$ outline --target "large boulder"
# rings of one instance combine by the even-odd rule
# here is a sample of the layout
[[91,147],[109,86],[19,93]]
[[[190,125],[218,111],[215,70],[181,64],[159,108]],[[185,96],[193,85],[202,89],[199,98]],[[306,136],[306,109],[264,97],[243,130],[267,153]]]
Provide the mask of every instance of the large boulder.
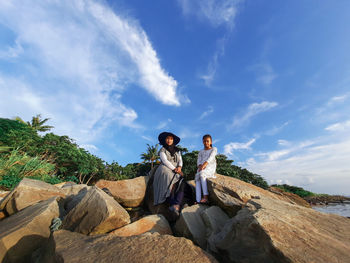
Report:
[[151,234],[149,233],[137,236],[125,237],[120,237],[113,235],[91,236],[87,236],[67,231],[61,230],[53,233],[45,255],[41,258],[41,262],[64,262],[77,263],[84,262],[88,263],[91,262],[95,263],[102,262],[145,262],[143,263],[158,262],[170,263],[177,262],[189,262],[194,263],[217,262],[214,258],[185,238],[174,237],[169,235],[160,235],[155,233]]
[[209,207],[205,205],[201,205],[197,204],[197,205],[190,206],[183,209],[178,220],[176,221],[175,228],[176,235],[185,237],[191,240],[205,250],[207,244],[206,237],[206,227],[204,223],[202,218],[201,213]]
[[130,223],[130,218],[126,210],[121,206],[110,196],[100,189],[93,186],[85,193],[82,198],[69,212],[63,221],[63,228],[69,230],[85,234],[90,234],[90,235],[110,232],[110,231],[121,227]]
[[208,239],[211,235],[216,234],[221,231],[223,227],[229,219],[228,215],[221,209],[217,206],[211,206],[208,208],[201,212],[201,216],[204,223],[206,227],[206,236]]
[[295,194],[288,192],[284,191],[281,189],[277,187],[269,187],[269,191],[274,193],[278,195],[284,196],[287,200],[288,199],[296,204],[306,207],[311,208],[311,205],[305,200],[299,196]]
[[40,202],[24,209],[12,216],[0,221],[0,262],[29,262],[33,251],[46,243],[50,235],[50,227],[52,219],[59,216],[59,207],[55,196],[45,201]]
[[298,204],[288,196],[268,191],[254,185],[247,183],[235,178],[216,174],[216,178],[208,178],[208,187],[210,202],[222,208],[226,213],[232,217],[237,214],[237,213],[249,200],[262,198],[263,197],[267,197],[284,201],[293,204]]
[[147,183],[149,176],[142,176],[132,179],[122,180],[116,181],[100,180],[94,185],[101,189],[107,188],[111,194],[119,203],[125,207],[136,207],[141,206],[143,201],[145,197]]
[[168,222],[163,215],[150,215],[145,217],[144,217],[130,224],[115,230],[110,233],[110,234],[118,236],[128,236],[139,235],[148,232],[152,233],[167,234],[172,235],[172,231]]
[[61,190],[61,189],[53,185],[46,183],[42,181],[25,178],[0,202],[0,210],[5,210],[10,215],[11,215],[19,211],[40,201],[48,199],[52,197],[57,196],[65,197],[65,194]]
[[313,262],[323,263],[349,262],[350,240],[350,220],[344,217],[328,214],[321,213],[314,210],[297,205],[295,205],[273,198],[263,196],[259,199],[253,199],[247,202],[244,208],[239,211],[236,216],[227,221],[222,230],[209,238],[211,253],[215,254],[220,261],[225,262],[245,263],[254,262],[298,262],[302,263]]

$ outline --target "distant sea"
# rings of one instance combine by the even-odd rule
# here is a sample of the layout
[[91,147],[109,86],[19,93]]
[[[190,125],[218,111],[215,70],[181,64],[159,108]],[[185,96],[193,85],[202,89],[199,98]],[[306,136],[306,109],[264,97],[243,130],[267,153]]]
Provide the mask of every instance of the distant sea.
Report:
[[331,203],[327,205],[321,205],[313,206],[312,208],[318,211],[326,213],[335,214],[340,215],[346,217],[350,217],[350,203],[348,200],[347,202],[341,203]]

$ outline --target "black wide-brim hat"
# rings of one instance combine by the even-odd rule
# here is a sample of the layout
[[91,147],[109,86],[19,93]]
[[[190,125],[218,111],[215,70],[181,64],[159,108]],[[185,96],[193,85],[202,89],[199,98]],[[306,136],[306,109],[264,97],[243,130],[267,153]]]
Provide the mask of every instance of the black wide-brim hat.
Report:
[[176,145],[180,142],[180,138],[174,134],[169,132],[161,132],[163,133],[159,134],[158,139],[160,144],[164,146],[166,144],[165,141],[166,137],[171,136],[173,137],[173,144]]

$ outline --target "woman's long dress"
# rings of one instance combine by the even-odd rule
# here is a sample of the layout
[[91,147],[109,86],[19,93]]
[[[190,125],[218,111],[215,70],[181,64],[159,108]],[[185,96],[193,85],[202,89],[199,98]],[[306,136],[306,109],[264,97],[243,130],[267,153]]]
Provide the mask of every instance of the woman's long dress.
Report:
[[[174,184],[182,177],[178,174],[174,175],[175,173],[162,162],[157,169],[154,176],[153,186],[154,196],[154,205],[160,204],[165,202],[166,198],[170,196],[171,190]],[[164,152],[168,160],[174,167],[178,167],[182,162],[181,154],[178,150],[172,157],[170,153],[164,147],[160,149],[159,153]]]

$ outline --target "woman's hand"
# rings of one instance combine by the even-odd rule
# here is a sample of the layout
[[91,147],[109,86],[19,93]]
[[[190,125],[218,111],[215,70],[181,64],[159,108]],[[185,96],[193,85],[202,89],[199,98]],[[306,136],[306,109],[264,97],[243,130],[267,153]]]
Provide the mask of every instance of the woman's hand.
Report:
[[174,170],[175,172],[180,174],[181,172],[181,167],[179,166],[180,167],[176,167]]
[[203,164],[199,166],[199,171],[203,170],[207,167],[208,163],[209,162],[204,162]]

